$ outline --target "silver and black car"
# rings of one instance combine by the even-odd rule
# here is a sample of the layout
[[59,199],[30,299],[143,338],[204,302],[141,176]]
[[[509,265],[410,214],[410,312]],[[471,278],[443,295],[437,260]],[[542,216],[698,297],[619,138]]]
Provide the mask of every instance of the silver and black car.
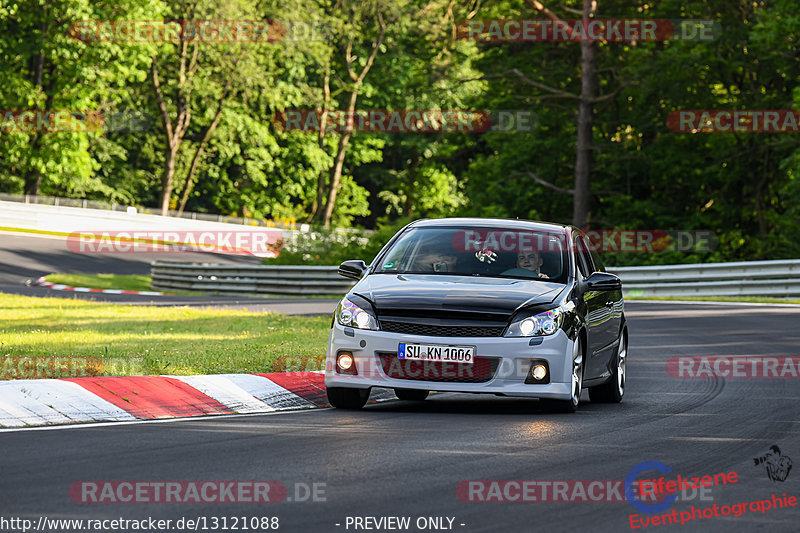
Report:
[[623,398],[626,377],[627,333],[620,278],[606,271],[580,231],[572,226],[517,220],[467,218],[417,220],[399,231],[368,266],[361,260],[346,261],[338,268],[341,275],[359,280],[339,304],[334,314],[327,352],[325,379],[329,401],[334,407],[356,409],[365,405],[372,387],[392,388],[401,400],[425,400],[430,390],[538,398],[550,408],[573,413],[579,405],[582,388],[587,388],[592,402],[619,402]]

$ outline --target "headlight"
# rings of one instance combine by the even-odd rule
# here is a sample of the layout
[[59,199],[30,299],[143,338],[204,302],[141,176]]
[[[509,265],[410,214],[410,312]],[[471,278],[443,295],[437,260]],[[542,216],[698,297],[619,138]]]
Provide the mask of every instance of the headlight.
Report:
[[377,321],[373,315],[345,298],[340,302],[336,312],[336,320],[341,325],[361,329],[378,330]]
[[519,337],[542,336],[552,335],[557,332],[563,321],[564,311],[560,307],[554,309],[520,319],[513,322],[509,327],[505,335],[507,337]]

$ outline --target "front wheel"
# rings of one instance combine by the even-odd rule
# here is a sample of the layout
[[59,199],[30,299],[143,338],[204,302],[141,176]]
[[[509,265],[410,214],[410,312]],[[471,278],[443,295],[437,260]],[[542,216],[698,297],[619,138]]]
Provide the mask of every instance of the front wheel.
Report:
[[403,389],[395,389],[394,391],[396,396],[401,400],[410,401],[423,401],[429,396],[429,391],[425,390]]
[[370,389],[343,388],[339,387],[327,387],[327,396],[330,403],[334,408],[356,410],[361,409],[366,403],[370,393]]
[[582,388],[583,368],[583,351],[580,339],[576,339],[573,344],[572,365],[572,397],[567,400],[542,399],[541,402],[548,410],[567,413],[574,413],[579,405]]
[[627,342],[624,330],[620,336],[612,377],[607,383],[594,387],[589,388],[589,394],[591,402],[600,403],[619,403],[623,399],[626,384]]

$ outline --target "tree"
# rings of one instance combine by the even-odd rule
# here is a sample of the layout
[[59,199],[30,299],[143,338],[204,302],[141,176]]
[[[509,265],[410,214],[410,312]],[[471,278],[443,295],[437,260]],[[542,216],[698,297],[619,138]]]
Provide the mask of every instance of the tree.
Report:
[[[142,67],[142,46],[125,47],[113,41],[82,40],[71,29],[76,24],[86,21],[108,19],[112,13],[123,18],[144,18],[153,13],[153,8],[143,0],[127,0],[120,2],[90,2],[86,0],[38,0],[0,8],[0,77],[3,81],[3,90],[0,94],[0,109],[33,112],[40,117],[52,117],[54,112],[76,112],[72,117],[89,116],[94,112],[102,113],[118,87],[137,76]],[[114,199],[118,193],[93,177],[99,164],[87,152],[91,137],[101,135],[85,122],[73,120],[75,131],[53,132],[40,123],[26,131],[14,127],[0,135],[1,169],[13,177],[13,182],[21,183],[24,194],[39,195],[42,189],[52,194],[87,195],[98,194]],[[113,69],[99,69],[98,65],[115,64]]]
[[[162,124],[164,137],[163,168],[161,174],[161,191],[160,208],[163,216],[167,214],[171,205],[176,169],[184,140],[191,128],[193,115],[200,109],[213,109],[213,119],[203,127],[199,142],[194,151],[187,173],[179,210],[183,211],[194,184],[194,180],[201,158],[222,117],[224,107],[232,91],[242,63],[246,63],[252,48],[245,43],[219,42],[206,42],[199,26],[197,34],[186,24],[175,43],[163,43],[158,53],[153,55],[150,68],[152,85]],[[213,2],[192,0],[175,2],[167,12],[167,19],[195,21],[244,20],[254,7],[248,0],[228,2],[221,6]],[[228,52],[233,46],[237,52],[232,55]]]
[[[338,46],[342,51],[341,60],[334,63],[343,65],[346,78],[341,82],[346,88],[347,95],[344,108],[347,116],[353,116],[364,81],[382,47],[387,28],[384,11],[385,7],[380,0],[360,3],[347,0],[336,4],[337,11],[345,15],[348,19],[342,25]],[[330,227],[338,192],[340,188],[346,153],[352,136],[352,129],[346,128],[339,136],[329,180],[326,194],[319,194],[322,179],[318,180],[317,201],[315,207],[315,219],[326,228]],[[325,97],[321,119],[319,142],[323,147],[330,93],[330,65],[325,65],[324,90]],[[359,57],[358,47],[364,49],[366,56]],[[326,196],[323,208],[321,199]]]

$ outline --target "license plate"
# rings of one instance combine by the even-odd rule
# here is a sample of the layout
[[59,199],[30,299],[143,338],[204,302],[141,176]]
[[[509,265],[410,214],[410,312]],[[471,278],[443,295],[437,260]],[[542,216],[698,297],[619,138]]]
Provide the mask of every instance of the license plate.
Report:
[[399,343],[398,352],[399,359],[427,361],[431,361],[452,362],[471,365],[474,360],[474,347],[437,345],[415,344]]

